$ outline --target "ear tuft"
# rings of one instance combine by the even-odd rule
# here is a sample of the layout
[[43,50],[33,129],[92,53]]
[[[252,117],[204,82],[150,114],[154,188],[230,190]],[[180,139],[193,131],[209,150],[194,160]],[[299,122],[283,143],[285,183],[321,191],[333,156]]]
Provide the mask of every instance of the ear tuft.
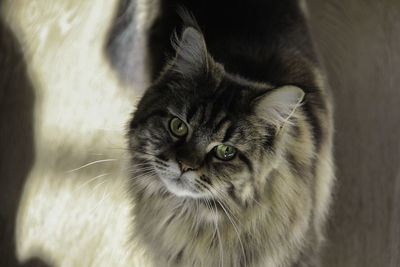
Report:
[[297,86],[287,85],[272,90],[264,94],[256,99],[255,108],[257,115],[269,121],[278,126],[281,126],[286,123],[290,122],[290,118],[295,115],[295,110],[300,106],[305,94],[303,90]]
[[207,52],[205,41],[203,36],[201,32],[192,27],[187,27],[182,34],[181,39],[176,41],[173,45],[174,45],[176,52],[176,56],[172,64],[174,70],[186,76],[194,75],[194,74],[207,71],[208,67]]

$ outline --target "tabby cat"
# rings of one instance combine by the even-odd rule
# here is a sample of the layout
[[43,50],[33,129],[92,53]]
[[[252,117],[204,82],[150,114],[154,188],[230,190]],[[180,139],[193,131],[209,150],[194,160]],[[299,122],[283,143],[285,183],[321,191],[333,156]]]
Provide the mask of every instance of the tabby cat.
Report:
[[[300,1],[292,0],[208,1],[164,1],[160,3],[160,12],[149,34],[153,82],[141,99],[130,123],[129,140],[132,162],[131,192],[134,199],[135,238],[144,245],[146,253],[156,266],[319,266],[318,255],[323,239],[323,227],[328,210],[333,179],[332,156],[332,109],[308,31]],[[164,55],[169,53],[170,57],[165,59]]]

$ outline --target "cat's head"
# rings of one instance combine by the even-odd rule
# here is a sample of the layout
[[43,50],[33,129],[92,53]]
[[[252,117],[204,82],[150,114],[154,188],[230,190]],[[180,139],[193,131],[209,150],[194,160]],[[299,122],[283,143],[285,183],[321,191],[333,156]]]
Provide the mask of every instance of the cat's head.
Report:
[[283,130],[295,116],[295,110],[304,96],[303,92],[300,88],[288,85],[276,88],[270,85],[253,82],[226,72],[221,64],[215,62],[209,54],[202,33],[189,26],[184,31],[176,46],[176,55],[157,80],[147,91],[139,103],[130,125],[129,137],[135,175],[132,179],[150,194],[168,194],[181,198],[210,199],[228,199],[240,203],[252,203],[255,195],[261,190],[262,180],[267,178],[268,174],[277,164],[282,149],[278,147],[283,138]]

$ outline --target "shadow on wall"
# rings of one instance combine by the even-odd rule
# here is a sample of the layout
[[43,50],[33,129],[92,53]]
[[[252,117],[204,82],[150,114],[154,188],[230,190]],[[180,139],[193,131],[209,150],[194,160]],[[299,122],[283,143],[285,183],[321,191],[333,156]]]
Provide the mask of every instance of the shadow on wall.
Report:
[[[39,260],[34,259],[24,264],[20,265],[17,261],[15,254],[15,242],[14,244],[15,223],[18,205],[26,178],[33,164],[34,158],[33,118],[34,96],[34,92],[33,87],[28,77],[26,67],[20,46],[16,38],[0,17],[0,266],[4,266],[11,267],[16,266],[33,267],[48,266]],[[0,10],[2,4],[0,0]]]

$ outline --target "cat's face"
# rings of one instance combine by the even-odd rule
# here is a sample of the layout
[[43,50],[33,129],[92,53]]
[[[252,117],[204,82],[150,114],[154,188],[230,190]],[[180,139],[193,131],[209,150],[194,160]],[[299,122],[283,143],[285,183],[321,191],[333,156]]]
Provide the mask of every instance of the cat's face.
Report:
[[[167,193],[182,198],[230,200],[243,205],[253,202],[260,190],[261,181],[273,167],[278,157],[275,142],[276,136],[283,122],[303,96],[302,91],[295,87],[286,87],[274,90],[268,89],[266,85],[255,84],[225,73],[222,66],[214,62],[206,53],[205,48],[200,43],[198,47],[189,46],[191,54],[179,59],[179,53],[173,64],[164,73],[161,77],[146,93],[141,100],[132,120],[130,132],[130,147],[133,159],[135,175],[132,179],[151,194],[160,194]],[[188,42],[195,42],[202,36],[197,32],[191,32]],[[194,49],[203,50],[193,53]],[[189,48],[181,45],[181,49]]]
[[[176,83],[159,90],[153,90],[151,106],[147,106],[145,118],[134,124],[131,141],[131,148],[135,158],[142,159],[139,164],[145,164],[147,170],[152,170],[170,192],[178,196],[197,198],[209,198],[214,194],[228,194],[236,182],[243,187],[252,181],[257,162],[262,161],[266,151],[270,149],[269,144],[274,135],[273,129],[263,129],[254,125],[255,118],[251,116],[250,104],[240,103],[248,89],[229,81],[221,80],[211,94],[204,93],[196,93],[196,90],[206,90],[210,88],[196,88],[192,91],[179,88]],[[136,112],[145,112],[141,109]],[[174,93],[177,89],[180,93]]]

